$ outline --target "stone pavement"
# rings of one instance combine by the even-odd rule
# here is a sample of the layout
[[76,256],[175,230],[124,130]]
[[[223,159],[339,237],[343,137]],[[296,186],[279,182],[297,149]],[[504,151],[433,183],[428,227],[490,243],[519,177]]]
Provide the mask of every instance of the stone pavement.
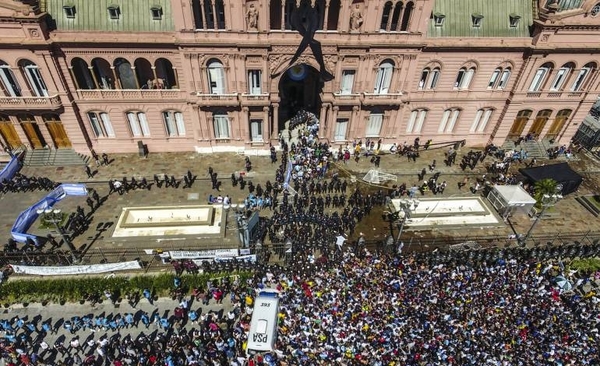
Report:
[[[217,190],[212,190],[207,169],[212,166],[222,182],[221,195],[230,195],[232,202],[242,202],[249,192],[232,187],[229,176],[244,169],[244,157],[231,153],[208,154],[204,155],[193,153],[161,153],[142,158],[136,155],[110,155],[111,161],[109,166],[92,167],[96,171],[92,179],[88,179],[83,167],[23,167],[22,174],[33,176],[46,176],[56,181],[85,183],[107,199],[93,215],[93,222],[88,231],[73,240],[77,248],[89,248],[88,255],[92,252],[97,261],[106,254],[134,249],[141,253],[146,249],[175,249],[235,246],[238,239],[234,228],[229,227],[224,238],[184,237],[180,238],[111,238],[113,227],[102,233],[95,229],[106,222],[116,222],[123,207],[134,206],[205,204],[209,194],[218,194]],[[586,181],[578,193],[570,195],[558,203],[551,218],[541,220],[534,233],[548,234],[553,233],[584,233],[599,227],[599,220],[586,211],[574,198],[578,195],[593,193],[598,186],[597,173],[600,164],[584,156],[574,163],[576,169],[585,173]],[[417,174],[435,159],[442,179],[449,183],[443,197],[473,196],[466,187],[459,191],[456,184],[468,175],[473,182],[484,174],[484,167],[482,163],[473,170],[461,171],[459,166],[446,167],[443,163],[445,149],[431,149],[422,153],[415,163],[404,157],[382,155],[380,171],[398,175],[397,185],[405,182],[409,186],[417,184]],[[525,214],[513,217],[514,232],[510,226],[503,224],[497,227],[433,228],[429,230],[413,232],[408,227],[403,240],[437,237],[442,244],[445,238],[462,238],[466,240],[492,236],[507,237],[515,232],[525,233],[531,225],[531,219]],[[137,178],[145,177],[151,182],[154,174],[164,174],[181,177],[189,170],[199,178],[190,189],[161,188],[153,187],[149,190],[138,190],[122,196],[115,194],[108,196],[108,179]],[[11,193],[0,195],[0,225],[3,237],[9,238],[10,229],[18,213],[44,196],[43,192]],[[383,240],[390,233],[387,224],[381,221],[382,210],[373,210],[372,214],[357,226],[356,233],[363,232],[368,240]],[[268,180],[274,181],[274,173],[279,164],[271,164],[269,157],[251,156],[253,170],[246,175],[256,184],[264,184]],[[352,160],[346,165],[341,164],[348,173],[360,178],[374,166],[364,157],[357,163]],[[89,211],[83,198],[68,198],[57,205],[66,212],[72,212],[78,204]],[[457,161],[470,149],[464,146],[458,153]],[[189,193],[197,194],[198,199],[190,199]],[[485,163],[492,162],[492,157],[487,157]],[[34,224],[31,230],[36,230],[39,225]],[[262,215],[268,215],[270,211],[263,211]],[[121,260],[132,260],[121,256]],[[434,196],[430,192],[425,196]]]

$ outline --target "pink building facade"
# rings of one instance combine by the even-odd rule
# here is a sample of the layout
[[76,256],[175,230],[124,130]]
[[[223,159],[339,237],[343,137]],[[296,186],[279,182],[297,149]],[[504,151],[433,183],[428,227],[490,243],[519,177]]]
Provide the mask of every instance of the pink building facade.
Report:
[[[600,93],[598,70],[600,50],[600,3],[596,0],[519,1],[481,6],[480,1],[424,0],[397,1],[317,0],[220,0],[22,1],[0,0],[0,141],[5,148],[52,149],[73,149],[79,152],[137,152],[139,140],[152,152],[179,151],[265,153],[285,127],[285,122],[300,109],[308,109],[321,118],[320,137],[335,146],[357,139],[381,139],[384,146],[419,139],[437,142],[465,140],[469,146],[496,144],[528,134],[556,143],[568,143]],[[294,13],[313,8],[318,29],[315,35],[323,51],[323,65],[335,78],[331,81],[322,80],[319,61],[308,48],[290,65],[302,36],[292,26]]]

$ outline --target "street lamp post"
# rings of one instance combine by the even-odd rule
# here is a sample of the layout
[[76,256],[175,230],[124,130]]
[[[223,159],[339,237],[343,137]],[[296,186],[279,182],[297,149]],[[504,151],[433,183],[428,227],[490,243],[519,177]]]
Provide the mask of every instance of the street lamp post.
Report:
[[[390,226],[390,235],[386,241],[386,246],[398,245],[401,239],[402,232],[403,232],[406,221],[411,218],[411,213],[415,211],[419,204],[419,200],[415,199],[399,199],[399,205],[400,211],[396,211],[396,209],[394,206],[390,206],[391,210],[384,214],[384,221],[388,222]],[[394,223],[398,226],[399,230],[398,234],[395,240],[394,239],[393,225]]]
[[555,194],[544,194],[542,197],[541,204],[542,208],[539,214],[536,218],[528,231],[524,237],[520,241],[520,245],[525,245],[527,241],[530,237],[534,229],[548,208],[555,206],[558,201],[564,197],[559,193],[562,192],[562,185],[558,184],[555,189]]
[[79,259],[76,253],[76,249],[70,239],[68,235],[60,224],[63,220],[62,211],[59,209],[46,208],[48,209],[41,209],[37,210],[37,214],[43,215],[44,220],[53,224],[56,230],[67,245],[71,253],[72,261],[74,263],[78,262]]

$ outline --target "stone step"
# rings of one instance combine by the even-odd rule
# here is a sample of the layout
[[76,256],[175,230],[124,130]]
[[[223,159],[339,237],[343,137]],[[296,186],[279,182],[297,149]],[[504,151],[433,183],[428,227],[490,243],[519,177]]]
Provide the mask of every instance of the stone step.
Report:
[[45,149],[41,149],[37,150],[28,150],[23,161],[25,166],[76,166],[78,165],[83,166],[89,164],[90,157],[78,153],[71,149],[59,149],[55,150]]

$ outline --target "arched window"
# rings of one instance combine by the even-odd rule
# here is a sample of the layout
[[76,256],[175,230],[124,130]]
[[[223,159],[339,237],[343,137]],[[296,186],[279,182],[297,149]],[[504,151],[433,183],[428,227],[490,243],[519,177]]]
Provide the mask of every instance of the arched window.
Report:
[[[92,70],[98,83],[98,87],[102,89],[115,89],[116,87],[114,78],[113,70],[110,65],[107,61],[101,58],[96,58],[91,61],[92,66]],[[116,74],[116,68],[114,71]],[[119,88],[123,88],[120,85]]]
[[414,3],[410,2],[408,2],[404,11],[400,30],[403,31],[408,31],[408,29],[410,25],[410,20],[414,7]]
[[150,136],[150,131],[148,122],[146,118],[145,113],[140,112],[131,111],[126,113],[127,119],[129,123],[131,132],[133,137],[146,137]]
[[213,1],[204,1],[204,10],[203,8],[206,24],[206,25],[205,29],[215,29],[215,14],[213,6]]
[[588,79],[588,77],[597,67],[596,63],[590,62],[583,66],[581,70],[578,73],[571,86],[570,90],[573,92],[579,91],[583,89]]
[[269,10],[270,14],[270,29],[273,30],[277,30],[281,29],[281,23],[282,9],[281,0],[270,0]]
[[123,58],[117,58],[114,63],[118,79],[122,89],[139,89],[138,81],[134,73],[130,62]]
[[394,65],[390,60],[385,60],[387,61],[382,62],[379,67],[377,72],[374,90],[374,94],[386,94],[389,92],[391,81],[393,75],[393,71]]
[[391,19],[391,23],[389,29],[389,30],[394,31],[398,30],[399,22],[401,22],[401,15],[403,7],[403,3],[400,1],[395,4],[393,14]]
[[155,61],[156,75],[158,79],[158,85],[160,89],[162,85],[166,89],[178,89],[177,73],[171,62],[167,59],[164,58],[160,58]]
[[284,15],[284,29],[286,30],[290,30],[294,29],[292,25],[292,14],[293,12],[296,8],[296,0],[285,0]]
[[14,74],[10,66],[5,62],[0,60],[0,79],[2,88],[6,96],[14,97],[18,97],[22,96],[20,87],[17,82]]
[[440,124],[438,128],[438,133],[453,133],[455,126],[460,114],[460,109],[456,108],[452,108],[444,111]]
[[551,63],[546,63],[539,67],[534,76],[529,88],[529,92],[537,92],[541,90],[546,80],[548,75],[551,71],[553,67]]
[[341,4],[340,0],[330,0],[327,17],[328,15],[327,22],[327,30],[330,30],[334,31],[338,29],[339,16],[341,7]]
[[114,130],[108,114],[104,112],[88,112],[87,115],[91,126],[93,131],[96,138],[114,138],[115,136]]
[[216,16],[216,29],[226,29],[225,18],[225,8],[223,0],[213,0],[212,3],[214,3],[215,10]]
[[454,87],[456,89],[468,89],[475,72],[475,68],[471,68],[467,69],[468,68],[463,67],[458,72]]
[[506,85],[507,86],[511,73],[511,69],[512,68],[508,67],[503,70],[500,80],[498,84],[498,89],[505,89]]
[[505,70],[498,66],[494,71],[489,81],[488,85],[488,89],[504,89],[508,82],[509,78],[511,74],[511,68],[506,66]]
[[485,130],[493,112],[493,108],[484,108],[478,110],[475,117],[470,129],[470,133],[483,133]]
[[427,109],[416,109],[411,112],[407,125],[406,134],[420,134],[425,120],[427,115]]
[[488,89],[493,89],[495,86],[502,72],[502,69],[500,68],[496,68],[493,73],[488,83]]
[[38,66],[31,61],[27,60],[21,60],[19,64],[28,83],[31,91],[34,96],[41,97],[47,97],[49,96],[47,88],[39,69]]
[[440,76],[440,68],[436,67],[432,70],[427,66],[422,72],[418,88],[420,90],[426,89],[431,90],[435,89]]
[[88,65],[83,59],[79,58],[74,58],[71,62],[71,67],[72,71],[76,84],[77,89],[82,89],[86,90],[95,89],[95,84],[93,79],[92,74]]
[[209,62],[208,67],[209,90],[210,94],[226,94],[225,81],[225,72],[223,64],[217,60],[213,60]]
[[380,30],[387,30],[388,22],[390,19],[390,15],[393,5],[391,1],[389,1],[385,3],[383,10],[380,27]]
[[192,0],[192,9],[194,16],[194,22],[197,30],[218,29],[225,29],[225,9],[223,0],[204,0],[202,5],[202,0]]
[[557,70],[557,72],[553,82],[550,88],[551,91],[560,91],[565,83],[565,82],[569,77],[571,73],[575,66],[573,63],[567,63]]
[[167,136],[172,137],[181,137],[186,135],[185,125],[182,112],[177,111],[163,111],[162,114],[166,132]]
[[136,77],[139,82],[141,89],[158,89],[158,83],[153,73],[152,66],[149,61],[143,58],[139,58],[134,61],[135,71]]

